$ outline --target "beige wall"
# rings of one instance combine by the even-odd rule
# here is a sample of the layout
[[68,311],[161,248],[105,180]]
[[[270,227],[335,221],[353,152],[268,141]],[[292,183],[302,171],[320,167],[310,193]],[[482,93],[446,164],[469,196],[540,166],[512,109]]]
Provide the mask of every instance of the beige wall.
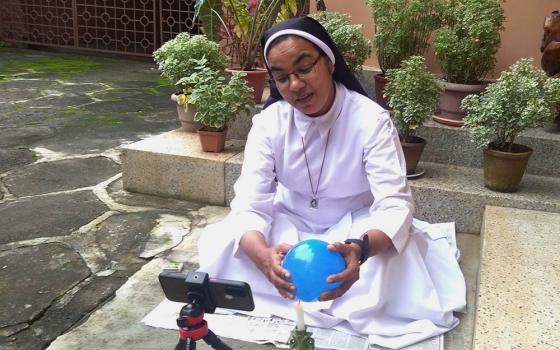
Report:
[[[497,63],[493,73],[488,78],[496,78],[501,71],[506,69],[517,60],[524,57],[531,57],[535,59],[535,65],[540,67],[540,46],[544,16],[548,15],[554,10],[560,10],[560,0],[508,0],[502,4],[506,16],[505,29],[502,33],[502,44],[496,56]],[[352,17],[352,21],[363,25],[364,32],[370,39],[374,39],[373,21],[370,10],[365,0],[325,0],[328,11],[336,11],[349,13]],[[426,55],[429,68],[435,73],[442,72],[431,49]],[[378,64],[375,54],[365,62],[365,68],[378,69]],[[316,1],[311,1],[312,12]]]

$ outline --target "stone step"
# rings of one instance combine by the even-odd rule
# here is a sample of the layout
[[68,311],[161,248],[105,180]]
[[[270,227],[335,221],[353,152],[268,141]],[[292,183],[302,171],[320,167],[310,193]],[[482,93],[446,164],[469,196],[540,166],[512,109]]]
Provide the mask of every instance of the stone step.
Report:
[[189,133],[178,129],[148,138],[129,145],[123,146],[121,155],[123,175],[123,188],[128,191],[174,198],[194,200],[216,205],[225,205],[225,189],[225,165],[228,159],[242,151],[244,142],[233,140],[226,141],[226,150],[222,153],[208,153],[201,150],[197,133]]
[[[422,157],[423,161],[449,164],[470,167],[482,168],[482,151],[474,146],[470,141],[467,130],[461,128],[446,126],[429,120],[424,126],[418,129],[417,135],[426,139],[427,143]],[[516,143],[522,144],[532,148],[534,152],[531,156],[526,172],[531,174],[560,177],[560,167],[556,166],[560,163],[560,127],[551,123],[544,127],[526,130],[516,139]]]
[[560,259],[557,251],[560,244],[560,214],[500,207],[487,207],[484,217],[484,223],[481,238],[482,245],[473,349],[560,349],[560,334],[558,326],[560,322],[560,297],[558,293],[560,289]]
[[484,208],[488,205],[537,210],[560,213],[560,178],[525,174],[517,193],[501,193],[484,188],[483,169],[426,162],[420,162],[419,167],[425,171],[425,175],[421,178],[409,181],[412,189],[416,206],[416,217],[431,222],[455,221],[458,232],[479,233],[481,228]]
[[[224,153],[214,154],[201,151],[196,134],[185,133],[175,130],[123,147],[122,161],[123,165],[123,185],[126,190],[155,195],[195,200],[218,205],[228,205],[233,197],[233,185],[240,174],[243,158],[241,141],[230,140]],[[560,178],[525,174],[518,193],[500,193],[486,189],[483,185],[483,173],[481,169],[427,162],[422,162],[418,167],[426,172],[422,178],[410,181],[416,204],[416,217],[431,222],[441,222],[454,221],[459,232],[476,233],[480,232],[484,207],[490,205],[555,212],[560,212]]]

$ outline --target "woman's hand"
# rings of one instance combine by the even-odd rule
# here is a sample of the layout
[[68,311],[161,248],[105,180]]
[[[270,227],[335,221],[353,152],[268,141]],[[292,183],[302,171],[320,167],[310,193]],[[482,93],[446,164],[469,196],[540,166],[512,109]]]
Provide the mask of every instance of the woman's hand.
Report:
[[346,269],[340,273],[331,275],[326,278],[329,283],[338,282],[342,282],[341,286],[335,289],[327,291],[321,293],[319,300],[322,301],[331,300],[342,296],[359,278],[359,274],[360,266],[359,261],[361,254],[361,248],[356,244],[346,244],[339,241],[328,246],[329,251],[339,252],[343,257],[346,263]]
[[288,281],[290,274],[287,270],[282,267],[282,260],[291,247],[289,244],[280,244],[272,247],[268,247],[262,233],[257,231],[248,231],[241,237],[240,246],[250,258],[256,266],[278,290],[281,296],[290,299],[294,299],[295,286]]
[[263,273],[267,278],[277,289],[282,297],[290,299],[294,299],[295,286],[289,282],[290,274],[287,270],[282,267],[282,260],[291,247],[289,244],[284,243],[261,250],[258,254],[256,265]]

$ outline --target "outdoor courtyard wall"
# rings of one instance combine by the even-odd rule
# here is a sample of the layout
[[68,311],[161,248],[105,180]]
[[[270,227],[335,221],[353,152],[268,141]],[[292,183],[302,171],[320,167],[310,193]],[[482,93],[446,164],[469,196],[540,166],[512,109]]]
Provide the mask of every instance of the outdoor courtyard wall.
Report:
[[[501,71],[505,70],[516,61],[521,58],[534,58],[536,66],[540,67],[541,52],[540,47],[543,30],[544,17],[548,15],[554,10],[560,10],[560,0],[506,0],[502,5],[506,19],[504,25],[505,29],[501,34],[502,41],[501,46],[496,55],[497,63],[493,72],[489,74],[487,78],[494,79],[498,77]],[[327,10],[347,13],[351,15],[353,23],[362,24],[364,33],[370,39],[374,39],[374,23],[370,9],[364,0],[355,1],[325,0]],[[426,54],[427,64],[430,70],[435,73],[441,73],[441,69],[431,48]],[[368,70],[379,70],[379,65],[375,53],[364,63],[364,68]],[[315,12],[315,1],[311,1],[311,12]]]

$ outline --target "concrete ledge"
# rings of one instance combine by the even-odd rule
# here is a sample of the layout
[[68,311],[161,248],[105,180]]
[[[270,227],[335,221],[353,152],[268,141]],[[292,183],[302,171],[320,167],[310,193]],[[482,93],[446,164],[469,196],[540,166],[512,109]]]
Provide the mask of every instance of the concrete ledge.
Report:
[[[418,166],[427,171],[423,178],[409,181],[416,205],[416,212],[415,217],[431,222],[443,222],[454,221],[458,232],[473,233],[478,234],[481,228],[483,213],[486,205],[495,205],[525,209],[532,209],[560,213],[560,178],[548,177],[525,174],[520,190],[516,193],[501,193],[492,191],[484,187],[482,169],[462,167],[423,162]],[[227,160],[226,171],[226,203],[230,203],[233,198],[233,185],[240,173],[243,158],[243,154],[239,154]]]
[[491,205],[554,212],[560,212],[560,178],[548,177],[526,174],[523,178],[519,191],[515,193],[503,193],[492,191],[484,187],[483,173],[482,169],[463,167],[433,163],[422,162],[419,166],[426,171],[425,177],[410,182],[416,205],[416,217],[430,222],[455,221],[457,230],[461,232],[476,233],[480,232],[485,205]]
[[[197,136],[176,130],[129,145],[123,149],[123,183],[124,189],[135,192],[194,200],[217,205],[228,205],[234,197],[233,186],[240,174],[243,161],[242,145],[243,141],[229,140],[226,152],[218,154],[201,152]],[[479,169],[434,163],[423,162],[418,166],[426,171],[424,177],[410,181],[416,205],[416,217],[431,222],[455,221],[458,232],[480,233],[484,206],[489,205],[528,209],[560,213],[560,178],[525,174],[519,192],[510,194],[495,192],[485,188],[483,184],[483,170]]]
[[225,205],[225,161],[242,151],[243,142],[231,140],[226,143],[226,150],[222,153],[209,153],[201,151],[197,134],[184,132],[179,129],[146,139],[124,147],[121,154],[123,173],[123,188],[128,191],[184,199],[200,201],[216,205]]
[[560,214],[496,207],[487,207],[485,214],[482,235],[482,246],[474,340],[474,349],[560,349],[560,333],[557,328],[560,323],[560,297],[558,293],[560,286],[560,261],[557,250],[560,245]]
[[[470,141],[467,130],[442,125],[433,121],[429,121],[422,127],[418,129],[418,135],[426,139],[427,143],[422,157],[423,161],[482,168],[482,151],[474,146]],[[554,124],[550,124],[544,127],[524,131],[515,142],[531,147],[535,151],[528,162],[527,173],[539,175],[560,177],[560,167],[556,166],[560,163],[560,127]]]

